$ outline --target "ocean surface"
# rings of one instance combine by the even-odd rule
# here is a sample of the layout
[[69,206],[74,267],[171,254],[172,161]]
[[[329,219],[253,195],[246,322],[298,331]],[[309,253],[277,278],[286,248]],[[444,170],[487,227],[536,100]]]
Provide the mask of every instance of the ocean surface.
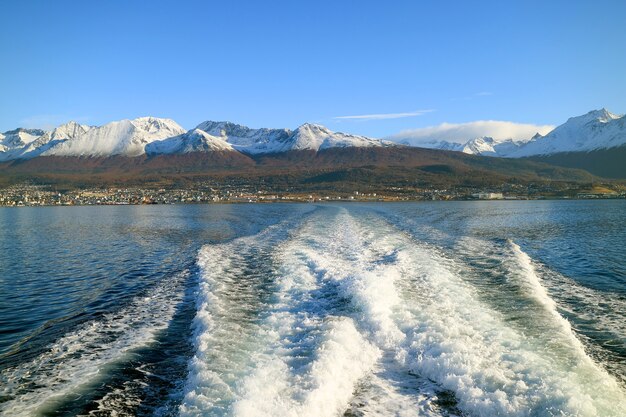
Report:
[[626,416],[626,201],[492,201],[366,204],[277,204],[0,208],[0,416],[136,415],[179,416]]

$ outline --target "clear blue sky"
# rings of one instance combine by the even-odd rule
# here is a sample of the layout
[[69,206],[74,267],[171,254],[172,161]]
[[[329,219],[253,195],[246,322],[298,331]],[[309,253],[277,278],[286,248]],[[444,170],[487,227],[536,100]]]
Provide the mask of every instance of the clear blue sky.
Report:
[[[23,125],[46,126],[74,119],[91,125],[147,115],[172,118],[188,129],[205,120],[228,120],[256,127],[295,127],[304,122],[318,122],[337,130],[383,137],[401,130],[443,123],[491,119],[540,124],[559,124],[569,117],[603,106],[616,113],[626,113],[626,1],[495,1],[491,2],[441,1],[310,1],[224,1],[220,2],[194,1],[22,1],[0,2],[0,132]],[[335,119],[341,116],[410,113],[420,110],[433,110],[418,116],[383,119]]]

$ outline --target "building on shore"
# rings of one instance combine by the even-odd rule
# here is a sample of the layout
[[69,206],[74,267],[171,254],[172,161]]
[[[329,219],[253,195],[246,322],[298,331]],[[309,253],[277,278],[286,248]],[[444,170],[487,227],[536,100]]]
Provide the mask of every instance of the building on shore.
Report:
[[481,192],[473,194],[473,198],[474,197],[481,200],[499,200],[504,199],[504,197],[502,193],[485,192]]

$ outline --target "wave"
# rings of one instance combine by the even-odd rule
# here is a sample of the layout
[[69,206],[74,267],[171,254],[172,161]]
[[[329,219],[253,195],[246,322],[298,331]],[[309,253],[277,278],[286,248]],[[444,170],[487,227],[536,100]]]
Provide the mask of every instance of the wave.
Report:
[[204,246],[197,255],[200,272],[197,303],[197,314],[192,323],[193,332],[192,341],[195,348],[195,353],[189,364],[189,372],[183,401],[180,407],[180,415],[223,415],[228,412],[237,396],[236,383],[247,375],[253,363],[250,355],[261,348],[263,341],[260,334],[259,317],[265,311],[270,300],[272,283],[271,261],[269,248],[287,237],[286,231],[292,223],[287,221],[267,228],[256,236],[240,238],[228,243]]
[[534,264],[537,274],[543,277],[542,283],[548,290],[551,298],[555,300],[559,311],[575,321],[576,333],[583,343],[585,351],[621,380],[626,387],[626,369],[623,365],[623,356],[626,352],[626,322],[623,317],[626,310],[626,297],[620,294],[597,290],[580,285],[569,278],[541,264]]
[[580,285],[571,279],[534,260],[512,240],[494,241],[465,237],[458,240],[455,249],[455,257],[463,259],[463,271],[464,279],[480,290],[482,299],[503,314],[508,324],[526,335],[532,335],[537,350],[560,350],[563,355],[573,354],[579,357],[591,359],[626,384],[626,370],[620,364],[626,348],[626,325],[623,319],[623,313],[626,309],[626,299],[618,293],[604,292]]
[[[347,413],[354,415],[501,415],[626,416],[626,393],[616,380],[590,358],[543,285],[532,259],[513,242],[501,242],[499,268],[489,283],[467,278],[473,272],[461,260],[449,257],[446,252],[399,230],[376,214],[330,207],[318,210],[282,234],[283,226],[226,244],[205,246],[198,255],[202,276],[198,292],[198,310],[194,325],[195,357],[190,361],[186,395],[180,409],[181,415],[238,415],[332,416]],[[490,300],[491,294],[500,297],[498,303]]]
[[[626,398],[622,387],[599,365],[588,356],[568,323],[558,312],[555,304],[541,284],[530,258],[512,241],[497,249],[503,256],[505,268],[499,268],[490,282],[477,284],[475,279],[467,279],[471,271],[462,263],[427,245],[412,244],[409,251],[408,273],[421,278],[412,284],[416,300],[421,302],[421,309],[412,308],[414,317],[420,319],[409,325],[420,329],[414,331],[408,352],[415,352],[417,359],[409,353],[409,366],[417,372],[428,377],[455,394],[459,408],[473,415],[565,415],[570,416],[623,415]],[[496,266],[489,257],[481,269]],[[474,251],[486,250],[472,241]],[[496,285],[498,279],[508,285]]]
[[149,291],[146,295],[134,299],[130,304],[116,312],[104,314],[101,318],[88,322],[54,342],[46,352],[28,362],[3,370],[0,376],[0,396],[3,400],[0,404],[0,413],[13,416],[31,416],[51,412],[67,395],[88,390],[106,374],[108,369],[131,359],[135,350],[153,343],[158,333],[166,328],[183,296],[184,284],[190,273],[185,271]]

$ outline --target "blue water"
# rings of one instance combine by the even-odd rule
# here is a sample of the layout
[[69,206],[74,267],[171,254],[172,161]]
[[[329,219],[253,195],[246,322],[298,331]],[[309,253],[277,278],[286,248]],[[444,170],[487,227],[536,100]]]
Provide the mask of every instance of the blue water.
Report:
[[622,201],[507,201],[321,205],[278,204],[6,208],[0,211],[0,415],[311,415],[418,415],[621,416],[626,414],[626,204]]

